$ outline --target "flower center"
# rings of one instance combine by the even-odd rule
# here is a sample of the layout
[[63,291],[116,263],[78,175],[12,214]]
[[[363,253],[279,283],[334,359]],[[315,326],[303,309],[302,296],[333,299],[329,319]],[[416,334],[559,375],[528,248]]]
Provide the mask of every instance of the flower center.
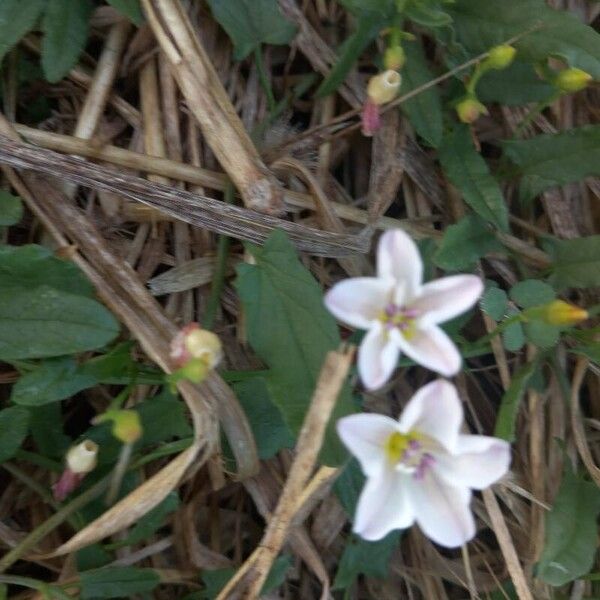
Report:
[[415,309],[390,303],[385,308],[379,315],[379,319],[388,331],[394,329],[400,331],[405,338],[409,339],[413,337],[416,329],[415,322],[420,313]]
[[426,438],[417,432],[410,432],[406,435],[399,432],[394,432],[387,439],[385,445],[385,451],[388,459],[395,469],[400,470],[413,475],[414,478],[418,480],[422,479],[427,471],[435,462],[433,455],[426,451]]

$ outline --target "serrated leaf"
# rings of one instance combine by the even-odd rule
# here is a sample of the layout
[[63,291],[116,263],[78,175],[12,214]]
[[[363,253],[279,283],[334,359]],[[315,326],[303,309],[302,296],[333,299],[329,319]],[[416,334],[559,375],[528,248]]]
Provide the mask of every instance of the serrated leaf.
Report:
[[480,101],[485,104],[494,102],[510,106],[520,105],[547,100],[555,92],[555,88],[538,77],[533,65],[516,59],[509,67],[503,70],[489,70],[477,85],[477,95]]
[[3,190],[0,190],[0,226],[8,226],[13,225],[19,222],[23,215],[23,206],[20,198],[13,195]]
[[505,291],[496,287],[489,287],[482,296],[480,303],[482,310],[497,322],[501,321],[506,314],[508,306],[508,299]]
[[557,496],[551,511],[547,513],[545,527],[545,544],[537,569],[537,577],[553,586],[561,586],[586,574],[593,567],[597,544],[597,518],[600,511],[600,491],[596,485],[573,473],[567,467]]
[[502,439],[512,442],[515,440],[515,431],[516,421],[522,398],[537,367],[537,362],[535,360],[522,366],[512,378],[510,386],[503,396],[498,413],[495,428],[494,435]]
[[235,49],[234,55],[236,60],[242,60],[263,43],[281,45],[289,43],[294,37],[296,30],[295,26],[284,18],[280,11],[276,0],[228,0],[224,2],[220,0],[207,0],[215,19],[221,24],[233,42]]
[[[238,276],[236,284],[246,317],[248,340],[255,351],[270,368],[266,377],[275,403],[293,434],[298,434],[308,408],[326,353],[340,345],[340,336],[336,322],[324,307],[321,289],[310,273],[299,261],[296,251],[283,232],[274,230],[263,247],[246,246],[256,260],[256,265],[242,264],[237,267]],[[331,424],[323,447],[322,458],[328,464],[337,464],[346,455]],[[345,386],[338,400],[331,423],[335,423],[338,418],[353,411],[349,388]]]
[[61,290],[68,290],[73,294],[94,297],[94,288],[82,272],[74,263],[54,257],[47,248],[36,245],[29,245],[17,247],[0,245],[0,288],[11,286],[34,287],[44,285]]
[[47,0],[43,23],[44,38],[42,44],[42,66],[47,80],[52,83],[58,82],[75,66],[85,46],[88,37],[89,21],[93,6],[90,0]]
[[469,269],[483,256],[489,252],[501,250],[500,244],[492,234],[489,228],[483,220],[475,215],[469,215],[446,229],[438,250],[434,256],[434,261],[440,268],[451,271]]
[[383,19],[377,13],[365,15],[358,23],[358,29],[350,36],[346,40],[339,50],[339,58],[328,75],[321,84],[316,92],[316,97],[324,97],[334,92],[344,80],[356,62],[363,51],[378,35],[383,23]]
[[139,26],[144,22],[144,17],[140,5],[139,0],[108,0],[106,1],[122,14],[129,18],[135,25]]
[[549,247],[553,260],[551,267],[552,272],[548,281],[557,289],[561,289],[569,287],[580,287],[584,288],[600,286],[600,235],[591,236],[565,240],[555,240]]
[[542,281],[529,279],[531,280],[525,280],[514,285],[509,292],[510,297],[516,304],[522,308],[527,308],[548,303],[555,299],[556,294],[553,288]]
[[514,44],[523,60],[534,62],[543,61],[551,56],[561,57],[572,66],[588,71],[595,78],[600,78],[600,36],[590,27],[586,25],[573,13],[551,9],[543,0],[457,0],[446,8],[453,18],[457,40],[471,52],[477,54],[485,51],[519,34],[525,34]]
[[600,175],[600,125],[589,125],[554,134],[543,134],[527,140],[515,140],[502,142],[504,153],[518,168],[522,178],[520,193],[521,199],[527,202],[546,190],[553,187],[579,181],[589,176]]
[[456,128],[445,137],[439,150],[439,158],[443,169],[448,178],[458,189],[462,194],[465,201],[479,216],[503,231],[508,230],[508,210],[501,189],[489,170],[487,164],[474,147],[468,127],[462,126]]
[[152,591],[160,582],[160,577],[154,569],[129,567],[104,567],[80,573],[81,595],[82,600],[91,599],[132,597],[136,594]]
[[119,333],[119,324],[109,311],[96,301],[44,286],[29,289],[17,287],[0,288],[0,360],[11,360],[52,357],[97,349],[104,346],[114,339]]
[[0,463],[12,458],[19,448],[27,435],[29,424],[29,411],[21,407],[14,406],[0,410]]
[[22,406],[38,406],[62,400],[71,396],[82,390],[94,385],[97,381],[94,377],[81,373],[75,360],[71,357],[61,357],[40,362],[36,369],[21,376],[11,390],[11,401]]
[[3,0],[0,3],[0,61],[10,49],[20,41],[36,24],[46,3],[46,0]]
[[[402,103],[401,108],[406,114],[415,131],[432,147],[437,148],[441,142],[443,130],[442,109],[438,90],[435,86],[419,93],[414,97]],[[402,70],[402,95],[409,92],[432,80],[433,76],[429,70],[428,65],[420,44],[416,43],[409,43],[404,46],[406,57],[406,63]]]

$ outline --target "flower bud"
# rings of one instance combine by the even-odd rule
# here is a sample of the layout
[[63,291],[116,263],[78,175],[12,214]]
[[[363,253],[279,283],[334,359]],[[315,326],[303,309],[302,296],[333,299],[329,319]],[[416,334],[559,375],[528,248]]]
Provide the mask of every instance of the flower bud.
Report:
[[586,88],[592,79],[592,77],[589,73],[577,68],[569,68],[561,71],[556,77],[554,83],[562,92],[571,93],[577,92]]
[[137,441],[141,436],[143,431],[138,413],[133,410],[120,410],[110,414],[110,417],[113,422],[112,433],[118,440],[126,444],[131,444]]
[[486,107],[474,97],[466,97],[457,104],[455,108],[461,122],[470,124],[477,120],[482,114],[488,114]]
[[199,359],[204,362],[207,367],[211,369],[216,367],[223,355],[221,342],[215,334],[207,330],[201,329],[198,323],[190,323],[183,328],[172,341],[171,346],[171,357],[178,366],[183,366],[193,359]]
[[516,49],[509,45],[499,45],[491,49],[485,62],[487,66],[493,69],[501,70],[507,68],[513,61],[516,54]]
[[66,462],[69,469],[74,473],[79,474],[83,474],[91,472],[95,468],[97,463],[98,445],[94,442],[90,440],[84,440],[84,441],[68,450],[66,457]]
[[402,78],[400,74],[393,70],[389,69],[371,78],[368,83],[367,88],[367,94],[370,100],[377,106],[385,104],[393,100],[397,95],[401,86]]
[[588,312],[584,309],[580,307],[561,300],[555,300],[543,306],[542,319],[546,322],[553,325],[561,325],[566,326],[576,324],[581,321],[586,320],[589,316]]
[[396,45],[387,48],[384,54],[383,63],[386,70],[398,71],[402,68],[405,63],[406,59],[405,52],[402,46]]

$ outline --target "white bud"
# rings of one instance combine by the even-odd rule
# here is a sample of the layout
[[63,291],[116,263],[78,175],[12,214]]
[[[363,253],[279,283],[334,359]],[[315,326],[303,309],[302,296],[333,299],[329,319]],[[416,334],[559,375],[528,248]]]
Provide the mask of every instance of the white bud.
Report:
[[400,74],[393,70],[387,70],[371,78],[368,83],[367,90],[368,97],[377,105],[385,104],[395,99],[400,89],[402,78]]
[[91,472],[96,467],[98,450],[99,448],[97,444],[90,440],[84,440],[84,441],[68,450],[66,457],[67,467],[74,473],[79,474],[83,474]]

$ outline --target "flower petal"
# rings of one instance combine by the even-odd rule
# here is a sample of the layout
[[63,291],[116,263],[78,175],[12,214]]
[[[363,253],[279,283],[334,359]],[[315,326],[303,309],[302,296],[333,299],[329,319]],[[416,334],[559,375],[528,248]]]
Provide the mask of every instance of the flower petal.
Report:
[[454,375],[460,370],[462,359],[460,354],[452,341],[443,330],[433,325],[423,329],[417,329],[409,339],[401,335],[399,341],[400,349],[417,363],[444,376],[449,377]]
[[387,382],[396,367],[400,353],[396,336],[386,334],[384,326],[380,323],[375,323],[362,340],[358,353],[358,370],[362,381],[367,389],[372,390],[379,388]]
[[493,437],[474,435],[460,435],[457,442],[454,453],[436,456],[436,463],[434,468],[444,480],[453,485],[460,485],[479,490],[484,489],[500,479],[508,471],[511,458],[510,446],[507,442]]
[[423,386],[415,393],[404,409],[399,420],[400,431],[407,433],[413,430],[424,434],[437,441],[449,452],[453,452],[457,445],[464,414],[462,405],[454,385],[447,381],[440,379]]
[[421,312],[420,322],[425,326],[444,322],[461,314],[473,306],[483,291],[483,284],[480,278],[473,275],[456,275],[440,279],[424,284],[418,297],[409,306]]
[[423,264],[417,247],[412,238],[400,229],[386,231],[380,238],[377,255],[377,273],[379,278],[393,278],[396,283],[404,283],[406,287],[406,292],[410,298],[417,294],[421,285],[423,274]]
[[371,541],[375,541],[383,538],[391,531],[395,529],[408,528],[414,521],[414,513],[410,504],[406,485],[409,479],[404,475],[393,473],[386,476],[369,479],[364,487],[358,502],[354,523],[353,531],[365,539]]
[[398,423],[393,419],[384,415],[372,414],[357,414],[341,418],[337,423],[337,431],[343,443],[358,460],[365,475],[369,477],[380,475],[388,463],[385,451],[385,444],[390,435],[398,431]]
[[372,323],[384,309],[391,300],[393,293],[393,284],[389,281],[367,277],[346,279],[333,286],[325,296],[325,304],[328,309],[335,317],[349,325],[363,329],[368,329]]
[[431,540],[444,547],[452,548],[461,546],[475,535],[475,522],[470,507],[471,493],[469,489],[464,487],[451,486],[438,477],[431,468],[421,481],[412,480],[409,489],[409,503],[413,508],[418,525]]

